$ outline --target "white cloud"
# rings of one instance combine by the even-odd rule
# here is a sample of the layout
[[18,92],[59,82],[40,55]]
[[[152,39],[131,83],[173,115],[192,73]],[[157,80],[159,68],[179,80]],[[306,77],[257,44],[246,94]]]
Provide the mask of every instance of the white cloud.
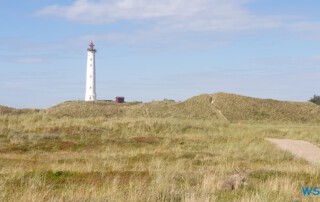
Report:
[[275,16],[259,16],[246,9],[245,5],[252,1],[246,0],[166,0],[100,0],[96,1],[90,0],[76,0],[70,5],[52,5],[44,8],[36,13],[39,16],[52,16],[80,23],[96,24],[103,23],[111,23],[121,21],[135,21],[152,20],[153,29],[163,31],[208,31],[212,32],[221,31],[239,31],[257,29],[274,28],[282,26],[282,18]]

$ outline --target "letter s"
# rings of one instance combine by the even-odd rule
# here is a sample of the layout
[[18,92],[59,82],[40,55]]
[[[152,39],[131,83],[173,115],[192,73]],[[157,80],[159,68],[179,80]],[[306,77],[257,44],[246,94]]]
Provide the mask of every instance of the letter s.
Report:
[[313,195],[316,196],[320,195],[320,192],[319,187],[315,187],[313,190]]

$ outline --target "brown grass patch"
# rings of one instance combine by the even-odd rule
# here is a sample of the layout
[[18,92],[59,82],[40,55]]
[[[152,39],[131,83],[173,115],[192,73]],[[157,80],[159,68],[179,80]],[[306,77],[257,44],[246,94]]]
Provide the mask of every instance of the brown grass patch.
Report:
[[140,136],[142,137],[137,137],[131,138],[131,141],[135,143],[139,143],[150,144],[156,144],[160,142],[160,138],[156,137],[152,137]]

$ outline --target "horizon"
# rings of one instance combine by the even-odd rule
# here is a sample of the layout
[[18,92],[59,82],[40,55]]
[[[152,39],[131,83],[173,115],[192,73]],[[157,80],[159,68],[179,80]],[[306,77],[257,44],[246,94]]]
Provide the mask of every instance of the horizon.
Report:
[[[168,101],[172,101],[176,103],[186,102],[188,100],[197,97],[197,96],[208,95],[224,94],[238,96],[245,97],[253,99],[265,100],[266,101],[271,100],[280,102],[305,103],[312,102],[310,103],[314,103],[309,100],[307,101],[293,101],[276,99],[266,98],[253,97],[251,96],[237,94],[233,93],[223,92],[218,92],[214,93],[206,93],[195,95],[183,100],[177,100],[169,99],[165,98],[161,100],[156,100],[154,99],[149,101],[133,100],[127,101],[126,99],[124,103],[141,103],[145,104],[146,103],[157,102]],[[88,102],[88,101],[82,100],[66,100],[48,107],[38,108],[33,108],[35,107],[29,108],[18,108],[10,106],[2,105],[0,103],[0,106],[18,109],[37,109],[41,110],[48,109],[55,106],[65,103],[70,102]],[[99,99],[95,101],[89,101],[90,102],[94,103],[99,102],[109,102],[116,103],[116,101],[115,99],[109,100],[101,100]]]
[[193,0],[188,2],[178,1],[149,1],[121,0],[116,2],[108,0],[81,0],[55,1],[55,4],[32,0],[28,2],[13,1],[0,3],[2,17],[0,21],[5,28],[0,34],[0,74],[2,78],[0,82],[0,105],[18,108],[47,108],[68,100],[85,100],[86,50],[90,41],[94,42],[98,51],[96,55],[97,83],[97,100],[112,100],[117,96],[124,96],[127,101],[147,101],[168,99],[182,101],[196,95],[224,92],[258,98],[291,101],[308,101],[314,94],[319,94],[320,79],[320,17],[317,10],[320,3],[308,0],[302,2],[257,0],[231,1]]

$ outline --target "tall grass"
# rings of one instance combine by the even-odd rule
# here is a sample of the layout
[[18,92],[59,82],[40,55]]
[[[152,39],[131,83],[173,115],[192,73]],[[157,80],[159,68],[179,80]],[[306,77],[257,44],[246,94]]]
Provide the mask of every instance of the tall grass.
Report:
[[[311,124],[281,123],[277,124],[245,122],[230,123],[226,121],[170,117],[107,117],[101,116],[89,117],[83,116],[79,117],[55,116],[44,111],[32,112],[0,116],[0,201],[147,201],[301,201],[308,200],[301,193],[301,185],[319,185],[319,166],[310,164],[304,160],[296,158],[289,153],[278,150],[271,143],[264,141],[265,137],[304,139],[320,146],[320,126]],[[230,190],[225,188],[225,182],[233,175],[241,172],[245,173],[246,182]]]

